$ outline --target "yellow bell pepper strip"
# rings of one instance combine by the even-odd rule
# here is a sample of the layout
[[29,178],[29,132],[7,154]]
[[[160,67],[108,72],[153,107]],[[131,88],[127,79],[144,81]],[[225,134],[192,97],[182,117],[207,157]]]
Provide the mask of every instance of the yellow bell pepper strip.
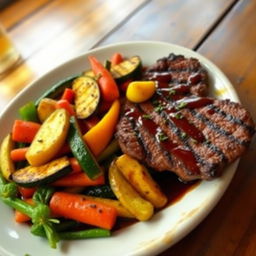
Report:
[[117,122],[119,117],[120,109],[120,104],[119,100],[115,100],[109,110],[100,121],[83,136],[84,139],[87,144],[95,156],[99,155],[105,148],[111,140],[114,133]]
[[129,84],[126,92],[126,96],[129,101],[136,103],[140,103],[145,101],[151,98],[155,92],[156,90],[156,85],[155,81],[134,81]]

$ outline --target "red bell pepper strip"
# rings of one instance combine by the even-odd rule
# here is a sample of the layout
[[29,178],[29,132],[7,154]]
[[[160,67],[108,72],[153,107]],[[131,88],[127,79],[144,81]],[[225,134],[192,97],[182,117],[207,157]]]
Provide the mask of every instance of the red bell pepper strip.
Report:
[[66,100],[70,103],[72,104],[74,99],[75,94],[73,90],[69,88],[66,88],[63,93],[63,94],[61,98],[62,100]]
[[111,58],[111,64],[113,65],[117,65],[123,61],[123,56],[119,53],[114,53],[112,57]]
[[34,122],[18,120],[15,120],[14,124],[12,128],[12,137],[13,141],[20,142],[31,143],[33,140],[36,134],[41,126],[40,124]]
[[57,101],[56,105],[56,109],[63,108],[64,108],[71,116],[76,114],[75,113],[72,103],[71,105],[68,100],[64,99],[60,99],[62,100]]
[[109,71],[93,56],[89,56],[88,58],[89,60],[93,71],[96,76],[99,76],[98,82],[99,84],[103,99],[111,102],[119,98],[119,92],[118,87],[114,79]]

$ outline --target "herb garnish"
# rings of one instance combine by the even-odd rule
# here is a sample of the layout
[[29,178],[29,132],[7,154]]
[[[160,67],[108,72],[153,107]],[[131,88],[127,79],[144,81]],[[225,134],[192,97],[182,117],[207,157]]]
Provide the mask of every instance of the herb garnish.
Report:
[[187,137],[187,133],[183,132],[181,134],[181,138],[184,139]]
[[141,118],[148,119],[152,119],[151,115],[149,114],[145,114],[141,116],[143,117]]
[[178,104],[175,108],[178,110],[179,110],[187,106],[187,102],[182,101],[179,103]]
[[156,134],[157,138],[157,140],[160,142],[164,142],[162,141],[168,140],[168,136],[166,135],[161,131]]
[[155,107],[154,110],[155,112],[160,113],[164,108],[164,106],[163,105],[159,105]]
[[173,89],[170,89],[168,93],[170,94],[168,95],[175,95],[176,93],[177,92]]
[[173,116],[177,119],[182,119],[183,117],[182,113],[180,112],[176,112]]

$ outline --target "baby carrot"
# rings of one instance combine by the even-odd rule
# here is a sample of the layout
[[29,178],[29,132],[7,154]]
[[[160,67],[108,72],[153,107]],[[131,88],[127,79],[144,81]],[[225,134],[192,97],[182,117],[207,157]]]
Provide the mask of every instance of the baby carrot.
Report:
[[12,137],[13,141],[20,142],[31,143],[34,138],[40,127],[40,124],[34,122],[18,120],[15,120],[14,124],[12,128]]
[[72,174],[77,173],[81,173],[82,171],[82,169],[76,158],[69,158],[70,163],[72,170]]
[[11,151],[10,155],[12,160],[15,161],[21,161],[26,160],[26,159],[25,155],[28,150],[28,147],[23,147],[25,148],[18,148]]
[[116,220],[117,214],[116,209],[110,206],[91,200],[87,199],[83,196],[78,194],[74,194],[62,192],[55,192],[52,197],[50,201],[50,208],[53,214],[67,218],[79,221],[83,223],[103,228],[107,229],[111,229],[114,225]]
[[82,173],[77,173],[71,174],[59,179],[53,183],[51,184],[54,186],[75,187],[73,186],[90,186],[101,185],[105,183],[104,176],[102,175],[93,180],[88,177],[84,172],[80,172]]

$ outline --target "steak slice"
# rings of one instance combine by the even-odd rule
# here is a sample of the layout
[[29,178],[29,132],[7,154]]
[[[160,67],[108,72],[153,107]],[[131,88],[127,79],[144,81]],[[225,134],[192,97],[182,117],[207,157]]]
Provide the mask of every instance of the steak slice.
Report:
[[250,115],[239,103],[235,103],[228,100],[218,100],[213,98],[190,96],[175,100],[170,100],[162,92],[154,97],[151,101],[139,104],[134,104],[127,101],[124,107],[124,112],[119,122],[116,135],[123,152],[135,158],[144,164],[158,171],[171,171],[175,173],[184,181],[189,181],[197,179],[204,179],[209,180],[222,174],[223,168],[238,158],[246,149],[249,145],[254,133],[254,124]]
[[161,58],[152,66],[147,68],[144,73],[143,79],[148,80],[154,80],[159,82],[159,87],[166,87],[165,83],[168,83],[170,87],[181,92],[186,95],[191,94],[199,96],[206,96],[208,87],[207,82],[208,79],[206,70],[203,68],[198,60],[194,58],[185,58],[184,56],[171,53],[168,57]]

